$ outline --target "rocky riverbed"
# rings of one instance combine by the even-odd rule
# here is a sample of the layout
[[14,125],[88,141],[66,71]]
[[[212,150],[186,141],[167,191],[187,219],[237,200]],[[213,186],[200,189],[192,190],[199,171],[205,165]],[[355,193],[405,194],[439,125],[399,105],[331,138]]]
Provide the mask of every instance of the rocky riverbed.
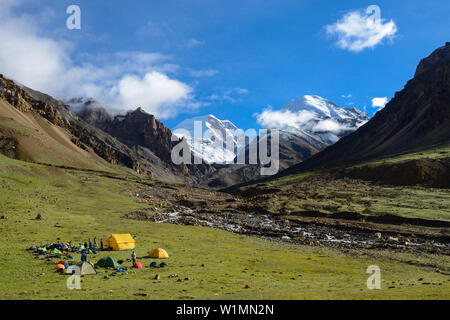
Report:
[[379,249],[414,252],[424,252],[450,255],[450,243],[426,237],[413,235],[407,236],[395,234],[356,230],[342,228],[338,229],[328,226],[283,219],[276,216],[255,214],[198,212],[189,208],[181,207],[176,211],[168,213],[157,213],[135,212],[128,214],[125,218],[150,221],[157,223],[167,223],[210,227],[240,234],[262,237],[272,240],[289,242],[300,244],[350,249],[354,248]]

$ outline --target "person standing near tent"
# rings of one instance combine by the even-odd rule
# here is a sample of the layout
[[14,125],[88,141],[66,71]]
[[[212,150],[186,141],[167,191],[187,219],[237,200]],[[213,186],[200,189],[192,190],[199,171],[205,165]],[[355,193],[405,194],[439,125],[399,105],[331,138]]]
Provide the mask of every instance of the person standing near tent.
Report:
[[103,249],[103,239],[100,239],[100,247],[102,251]]
[[132,260],[133,266],[135,265],[136,261],[136,255],[135,251],[132,251],[132,255],[130,256],[132,256]]
[[81,260],[82,262],[86,262],[87,261],[87,257],[85,252],[82,252],[81,256]]
[[89,249],[92,249],[92,243],[90,238],[88,239],[89,245]]

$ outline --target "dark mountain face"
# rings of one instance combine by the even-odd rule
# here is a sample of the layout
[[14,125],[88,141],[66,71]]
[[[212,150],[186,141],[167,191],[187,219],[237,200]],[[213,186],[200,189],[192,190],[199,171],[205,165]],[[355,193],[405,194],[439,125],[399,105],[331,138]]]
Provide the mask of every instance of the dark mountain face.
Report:
[[93,99],[73,98],[67,102],[71,107],[78,106],[78,108],[74,108],[74,112],[85,121],[90,124],[103,130],[105,125],[106,124],[112,122],[113,118],[109,112],[102,106],[98,102]]
[[335,165],[361,160],[390,155],[412,149],[424,147],[450,140],[450,42],[438,49],[419,63],[414,78],[407,83],[402,91],[396,93],[393,99],[367,123],[351,134],[304,162],[289,169],[286,173],[326,166]]
[[299,163],[308,159],[315,154],[326,148],[326,144],[319,142],[313,145],[307,140],[300,136],[294,134],[281,131],[280,134],[280,144],[279,148],[280,152],[280,170],[283,170],[288,167]]
[[[170,130],[166,128],[152,116],[145,113],[139,109],[122,117],[111,117],[105,108],[101,108],[94,100],[84,101],[81,108],[77,108],[78,114],[73,113],[67,104],[42,93],[23,86],[18,85],[11,80],[7,79],[0,75],[0,98],[6,101],[16,109],[23,113],[34,114],[47,120],[52,124],[66,130],[70,136],[70,142],[80,148],[98,156],[113,164],[126,166],[138,172],[160,180],[178,182],[189,182],[207,172],[208,168],[203,165],[191,166],[174,166],[170,160],[170,151],[172,146]],[[83,101],[72,101],[78,103]]]
[[68,103],[78,116],[88,123],[106,132],[131,148],[139,146],[147,148],[159,158],[167,163],[171,162],[170,155],[172,149],[178,142],[171,142],[172,132],[153,116],[147,113],[141,108],[129,112],[124,115],[118,115],[113,117],[103,106],[93,99],[74,98],[68,101]]
[[165,127],[163,123],[159,122],[154,116],[146,113],[143,109],[139,108],[134,111],[129,112],[124,116],[115,116],[112,121],[105,121],[103,130],[115,137],[120,141],[130,147],[141,146],[149,149],[162,160],[168,163],[171,163],[171,149],[179,142],[171,142],[172,133],[171,130]]
[[[327,145],[319,141],[314,141],[314,145],[309,141],[305,139],[301,134],[297,135],[296,133],[279,130],[279,144],[278,142],[279,150],[279,166],[281,171],[291,166],[299,163],[309,158],[313,155],[324,149]],[[271,135],[269,134],[257,138],[249,142],[245,150],[245,164],[250,164],[250,159],[249,150],[252,149],[256,154],[256,163],[260,164],[259,153],[259,146],[263,144],[267,145],[267,149],[268,153],[271,153]],[[234,160],[235,164],[240,158],[239,154]]]
[[[185,164],[175,165],[172,160],[172,148],[179,143],[187,143],[181,139],[172,141],[172,131],[166,127],[163,123],[157,120],[154,116],[147,113],[140,107],[134,111],[130,111],[124,116],[115,116],[112,121],[107,121],[103,126],[103,130],[119,140],[129,147],[134,149],[145,158],[149,150],[161,160],[176,174],[180,174],[186,176],[187,181],[192,182],[201,178],[206,173],[215,170],[207,164],[201,162],[198,164]],[[191,163],[194,163],[194,156],[191,152]]]
[[[142,173],[146,173],[147,170],[143,168],[141,163],[136,155],[127,147],[114,139],[100,130],[90,125],[72,113],[67,105],[47,95],[31,89],[17,85],[14,81],[7,79],[0,75],[0,86],[1,88],[0,97],[6,101],[21,112],[28,113],[34,113],[47,120],[53,124],[68,131],[71,135],[71,142],[82,149],[86,150],[90,150],[110,163],[123,165]],[[150,176],[151,173],[147,172]]]
[[[256,160],[257,164],[249,164],[249,149],[245,150],[245,164],[237,164],[238,157],[234,159],[235,164],[212,164],[213,171],[209,172],[202,177],[195,185],[206,188],[223,189],[238,184],[257,180],[266,177],[261,175],[262,164],[260,164],[258,152],[258,145],[251,146],[257,151]],[[302,137],[289,132],[280,131],[279,140],[279,172],[309,158],[327,146],[323,143],[319,142],[316,146],[312,146],[309,142]],[[261,139],[261,143],[267,144],[267,149],[270,154],[271,150],[271,137]],[[249,147],[253,144],[258,143],[259,139],[251,141]]]
[[[186,143],[180,140],[172,141],[172,132],[163,123],[159,121],[152,115],[147,113],[141,108],[128,112],[124,115],[117,115],[112,117],[104,107],[93,99],[74,98],[68,102],[76,112],[83,120],[107,133],[131,149],[142,159],[151,163],[159,169],[163,169],[163,176],[170,173],[183,179],[183,181],[193,183],[202,177],[205,173],[209,173],[213,168],[206,164],[202,163],[194,165],[186,164],[176,165],[172,162],[171,155],[173,147],[179,143]],[[194,163],[194,155],[191,154],[192,163]],[[159,174],[156,178],[162,178]]]
[[113,117],[104,107],[93,99],[73,98],[67,102],[78,116],[88,123],[106,132],[130,148],[142,147],[147,148],[156,156],[167,163],[171,162],[170,155],[172,149],[178,142],[171,142],[172,133],[171,130],[165,127],[164,124],[157,120],[154,116],[147,113],[140,107],[133,111],[126,112],[126,115],[117,115]]

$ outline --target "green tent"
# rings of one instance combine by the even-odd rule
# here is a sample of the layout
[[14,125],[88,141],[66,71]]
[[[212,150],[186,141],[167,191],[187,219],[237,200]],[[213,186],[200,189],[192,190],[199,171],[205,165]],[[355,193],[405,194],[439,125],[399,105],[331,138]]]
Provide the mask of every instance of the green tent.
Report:
[[96,264],[97,266],[107,268],[107,267],[114,268],[120,268],[125,269],[127,268],[123,266],[118,263],[114,258],[110,257],[103,257],[105,258],[101,258]]
[[46,252],[48,250],[44,247],[38,248],[39,252],[40,251]]
[[63,253],[59,250],[55,248],[56,249],[54,249],[50,252],[53,254],[61,254]]

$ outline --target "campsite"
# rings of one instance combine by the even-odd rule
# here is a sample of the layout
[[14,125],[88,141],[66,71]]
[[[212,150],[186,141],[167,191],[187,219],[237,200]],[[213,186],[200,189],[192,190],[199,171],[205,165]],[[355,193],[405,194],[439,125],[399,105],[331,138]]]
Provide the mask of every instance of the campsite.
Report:
[[[192,309],[205,301],[228,306],[228,312],[264,312],[245,300],[448,300],[450,296],[450,43],[448,38],[450,1],[389,1],[366,7],[358,1],[254,1],[141,1],[70,1],[0,0],[0,237],[0,300],[58,300],[55,304],[84,315],[85,309],[66,308],[65,300],[108,300],[114,312],[115,300],[195,300],[169,302],[184,314],[207,313],[205,309]],[[149,318],[164,303],[143,301]],[[241,307],[221,300],[243,301]],[[162,308],[165,313],[175,312],[176,308]],[[292,304],[295,310],[301,310],[301,303]]]
[[[103,239],[100,239],[100,248],[96,242],[96,237],[92,243],[90,237],[88,242],[84,242],[80,241],[78,245],[74,244],[69,239],[68,244],[60,243],[62,242],[35,246],[26,249],[34,254],[37,259],[45,261],[47,266],[53,264],[57,261],[56,266],[56,271],[63,275],[74,275],[79,276],[94,275],[98,275],[106,271],[105,280],[111,280],[110,276],[114,276],[122,274],[126,275],[130,273],[134,273],[133,269],[143,269],[143,264],[137,261],[137,257],[135,252],[136,246],[136,240],[129,234],[112,234],[107,238],[105,247],[103,244]],[[155,248],[148,251],[147,255],[138,259],[165,259],[169,258],[167,251],[161,248]],[[124,252],[126,251],[131,252],[131,258],[118,261],[110,256],[117,252]],[[153,261],[149,265],[150,268],[159,269],[166,267],[168,263]],[[69,290],[75,289],[68,285]],[[100,259],[97,262],[93,263],[96,259]],[[157,275],[154,279],[159,278]],[[124,266],[126,263],[128,267]]]
[[[127,179],[119,180],[94,173],[87,174],[79,171],[49,168],[41,165],[24,163],[1,156],[2,177],[0,181],[2,210],[8,212],[8,219],[0,219],[0,230],[3,240],[0,244],[0,253],[4,258],[0,260],[0,296],[4,299],[232,299],[285,299],[324,298],[343,299],[361,297],[369,299],[386,298],[436,298],[448,296],[450,285],[448,276],[434,270],[444,270],[449,263],[448,256],[436,255],[424,253],[417,255],[407,253],[359,249],[339,250],[331,248],[295,244],[258,238],[203,226],[192,226],[147,222],[123,218],[127,213],[142,210],[157,210],[152,203],[144,203],[135,197],[146,185]],[[56,272],[57,259],[48,262],[37,258],[27,249],[33,246],[61,241],[77,244],[94,238],[106,240],[113,233],[129,233],[136,237],[136,259],[144,265],[142,269],[131,268],[131,251],[100,251],[95,255],[87,254],[87,261],[94,264],[102,258],[110,256],[117,261],[123,260],[128,270],[112,276],[113,270],[97,269],[98,274],[83,276],[80,290],[69,290],[66,286],[67,276]],[[382,286],[385,290],[368,290],[366,268],[376,262],[383,271]],[[169,255],[167,259],[145,258],[153,248],[164,248]],[[172,185],[187,194],[198,196],[198,190]],[[167,263],[165,268],[149,268],[154,261]],[[74,263],[80,262],[81,255],[74,254]],[[153,184],[153,189],[158,190],[166,185]],[[38,213],[42,213],[42,220],[35,220]],[[109,206],[97,206],[103,201]],[[85,194],[79,190],[89,190]]]

